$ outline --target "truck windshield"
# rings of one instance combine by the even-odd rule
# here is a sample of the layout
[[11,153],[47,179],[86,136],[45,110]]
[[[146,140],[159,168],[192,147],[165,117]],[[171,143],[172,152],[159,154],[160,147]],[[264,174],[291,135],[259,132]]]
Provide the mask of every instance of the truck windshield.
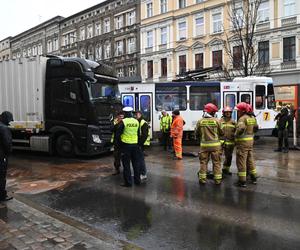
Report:
[[116,99],[114,98],[119,98],[120,94],[119,96],[118,86],[114,84],[101,83],[97,82],[98,83],[93,83],[90,85],[91,95],[91,99],[107,98],[111,98]]

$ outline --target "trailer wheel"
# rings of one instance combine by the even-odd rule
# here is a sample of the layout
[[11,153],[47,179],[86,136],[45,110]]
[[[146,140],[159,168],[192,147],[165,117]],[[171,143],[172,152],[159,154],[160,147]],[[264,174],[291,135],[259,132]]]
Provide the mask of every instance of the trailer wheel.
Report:
[[72,139],[69,135],[64,134],[64,135],[59,136],[56,141],[56,151],[59,156],[66,157],[70,157],[74,156],[74,143]]

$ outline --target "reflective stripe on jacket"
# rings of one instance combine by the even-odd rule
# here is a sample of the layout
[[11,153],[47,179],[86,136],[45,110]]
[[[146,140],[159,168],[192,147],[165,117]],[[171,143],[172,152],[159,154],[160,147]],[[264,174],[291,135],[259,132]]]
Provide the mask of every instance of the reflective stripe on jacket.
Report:
[[[147,124],[148,128],[148,133],[146,141],[144,143],[145,146],[150,146],[150,130],[148,124]],[[147,123],[144,119],[142,119],[140,123],[140,131],[139,132],[141,136],[142,130],[141,129],[145,123]]]
[[257,123],[256,118],[250,116],[246,114],[244,114],[238,121],[237,127],[235,135],[235,140],[237,145],[240,146],[249,147],[253,147],[254,131],[256,128],[257,130]]
[[168,113],[166,116],[162,116],[160,122],[160,130],[165,133],[166,131],[167,133],[170,128],[172,123],[172,118]]

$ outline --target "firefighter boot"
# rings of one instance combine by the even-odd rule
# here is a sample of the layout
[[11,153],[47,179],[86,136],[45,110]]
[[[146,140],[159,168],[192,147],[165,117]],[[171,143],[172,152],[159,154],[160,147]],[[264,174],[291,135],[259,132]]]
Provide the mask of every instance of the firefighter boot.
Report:
[[218,179],[214,181],[215,183],[215,185],[219,185],[223,182],[222,181],[221,179]]
[[232,172],[230,172],[229,167],[225,167],[225,165],[222,170],[223,175],[227,175],[231,176],[232,174]]
[[235,186],[239,187],[243,187],[243,188],[247,187],[246,184],[246,182],[244,181],[239,181],[235,183]]
[[257,184],[257,177],[254,175],[250,175],[251,183],[255,185]]
[[205,185],[206,183],[206,178],[202,177],[204,176],[199,176],[201,175],[199,170],[197,173],[199,184],[200,185]]

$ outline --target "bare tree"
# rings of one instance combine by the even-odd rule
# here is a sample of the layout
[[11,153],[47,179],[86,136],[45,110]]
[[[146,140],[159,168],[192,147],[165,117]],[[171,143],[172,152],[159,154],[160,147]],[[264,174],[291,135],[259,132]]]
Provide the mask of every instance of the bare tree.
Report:
[[259,16],[258,11],[262,0],[231,0],[231,1],[228,7],[228,14],[229,28],[225,29],[225,27],[223,36],[219,38],[221,43],[228,58],[228,62],[223,65],[223,77],[230,78],[237,76],[241,76],[262,75],[267,74],[269,69],[268,65],[262,64],[260,63],[259,58],[257,40],[255,35],[256,31],[256,27],[259,21]]

